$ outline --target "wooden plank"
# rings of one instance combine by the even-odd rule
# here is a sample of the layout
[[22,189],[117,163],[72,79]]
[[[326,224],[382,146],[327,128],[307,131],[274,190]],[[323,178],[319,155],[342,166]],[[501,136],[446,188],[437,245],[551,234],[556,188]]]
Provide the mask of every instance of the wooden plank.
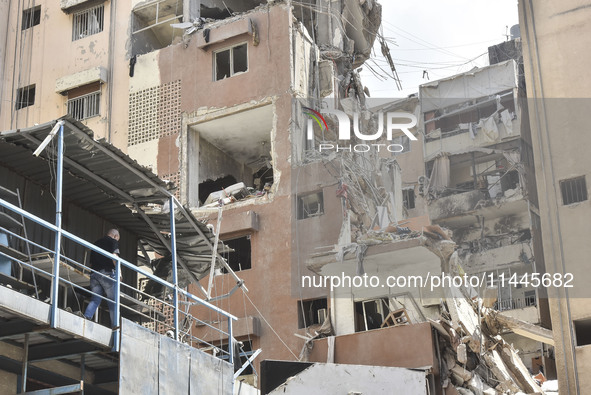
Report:
[[390,312],[381,325],[382,328],[385,327],[404,325],[410,324],[410,320],[406,311],[404,308],[393,311]]
[[[82,287],[88,287],[90,284],[90,274],[82,271],[60,260],[60,277]],[[45,272],[35,271],[35,273],[45,278],[51,279],[53,271],[53,259],[54,258],[45,253],[43,258],[39,258],[32,260],[32,264],[36,267],[44,271]]]

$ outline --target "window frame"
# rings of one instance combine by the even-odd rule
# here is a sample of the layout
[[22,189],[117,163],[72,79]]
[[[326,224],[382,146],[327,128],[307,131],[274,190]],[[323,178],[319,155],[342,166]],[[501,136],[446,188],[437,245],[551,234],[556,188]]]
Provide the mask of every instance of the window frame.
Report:
[[[573,177],[565,179],[559,181],[559,186],[563,205],[568,206],[580,203],[588,200],[589,196],[587,188],[586,178],[585,174],[581,176]],[[580,186],[581,200],[573,200],[579,197],[579,186]],[[575,184],[578,182],[582,182],[582,185]],[[572,191],[574,184],[575,192]],[[566,199],[569,197],[569,190],[570,192],[570,199]]]
[[[22,14],[21,27],[21,31],[29,29],[40,24],[41,18],[41,5],[36,5],[38,6],[31,7],[25,10],[23,10]],[[35,17],[38,12],[38,18]]]
[[[16,95],[15,110],[19,110],[35,105],[36,84],[32,84],[27,86],[23,87],[17,89]],[[27,100],[25,105],[23,99],[23,93],[26,89],[27,93]],[[32,87],[33,93],[33,98],[32,102],[29,100],[31,89]]]
[[[415,188],[414,186],[412,187],[407,187],[402,189],[403,197],[403,207],[407,210],[412,210],[416,208],[416,197]],[[410,207],[410,199],[408,199],[408,195],[412,195],[412,207]]]
[[[252,235],[250,234],[224,239],[221,241],[228,247],[234,249],[234,252],[229,252],[223,255],[226,260],[228,264],[234,272],[240,272],[252,269],[253,260],[252,247]],[[241,267],[242,262],[238,262],[235,266],[233,261],[234,258],[231,257],[237,257],[241,254],[235,249],[237,248],[230,245],[238,241],[243,239],[248,241],[248,252],[249,258],[247,267]],[[227,274],[228,272],[225,266],[222,270],[222,274]],[[231,254],[237,254],[235,255],[229,255]]]
[[[100,116],[101,102],[102,94],[100,88],[98,90],[81,95],[75,97],[66,101],[66,110],[68,115],[72,116],[75,120],[81,121],[89,119],[95,117]],[[84,113],[82,118],[77,118],[74,114],[70,113],[70,103],[75,101],[82,101],[82,112]],[[87,100],[93,96],[97,96],[96,109],[96,113],[90,114],[85,114],[87,107],[88,109],[88,104]]]
[[[239,43],[216,50],[212,52],[212,62],[213,60],[212,71],[213,71],[212,76],[214,82],[221,81],[228,78],[243,74],[248,73],[250,69],[249,54],[248,41],[243,42]],[[217,55],[225,51],[229,51],[230,59],[229,58],[230,68],[230,75],[221,79],[217,79]],[[244,71],[234,72],[234,49],[244,45],[246,49],[246,70]]]
[[[296,216],[297,220],[302,220],[319,217],[325,213],[325,206],[324,201],[323,190],[317,191],[296,196]],[[304,209],[306,205],[304,199],[317,194],[318,198],[319,210],[315,213],[310,213]]]
[[[92,36],[100,33],[104,31],[105,17],[105,8],[104,4],[99,4],[74,13],[72,15],[72,42]],[[97,21],[99,25],[98,31],[92,32],[88,34],[89,29],[90,22],[91,24],[90,18],[92,11],[102,9],[100,13],[101,17],[97,17]],[[86,24],[85,29],[77,28],[80,23],[80,19],[83,19],[83,14],[87,14],[86,19]],[[82,29],[87,33],[81,35]]]
[[[325,320],[329,315],[329,308],[328,297],[324,296],[326,297],[322,297],[297,301],[298,317],[298,329],[303,329],[308,328],[313,325],[321,325],[325,322],[320,322],[318,315],[321,310],[324,310]],[[306,316],[309,312],[312,318],[312,322],[308,322]]]
[[393,144],[398,144],[402,146],[403,150],[399,152],[392,152],[393,156],[396,156],[404,154],[412,151],[411,142],[410,138],[408,136],[404,135],[400,135],[393,138],[392,141]]

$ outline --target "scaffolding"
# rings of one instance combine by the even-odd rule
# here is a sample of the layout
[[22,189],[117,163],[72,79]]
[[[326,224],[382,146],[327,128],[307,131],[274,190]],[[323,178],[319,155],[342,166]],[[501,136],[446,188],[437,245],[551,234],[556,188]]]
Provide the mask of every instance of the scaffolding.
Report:
[[[5,245],[0,250],[0,256],[18,265],[26,274],[25,279],[43,279],[50,284],[50,294],[45,301],[39,300],[38,286],[29,284],[21,277],[11,279],[13,285],[0,287],[0,314],[3,324],[0,330],[0,340],[8,340],[24,349],[24,359],[21,369],[17,369],[12,362],[0,357],[0,369],[20,374],[20,391],[25,394],[28,375],[33,371],[37,376],[45,374],[29,363],[43,360],[62,359],[80,366],[81,376],[80,381],[33,393],[67,393],[59,391],[84,391],[85,368],[95,366],[101,370],[116,369],[121,347],[122,317],[133,321],[156,320],[167,329],[165,334],[175,340],[202,349],[232,364],[236,360],[232,322],[238,318],[206,300],[192,294],[180,286],[178,266],[193,279],[197,279],[195,262],[191,261],[190,248],[180,251],[177,247],[177,234],[185,235],[189,227],[204,250],[209,252],[208,263],[225,267],[236,280],[236,289],[244,284],[229,267],[211,241],[214,235],[206,235],[203,224],[198,223],[169,191],[144,172],[129,166],[119,154],[114,154],[78,128],[79,124],[70,117],[32,129],[37,132],[42,129],[46,136],[44,140],[31,133],[2,133],[3,142],[12,135],[35,142],[36,157],[45,150],[53,152],[55,159],[55,223],[51,223],[0,197],[0,207],[7,217],[18,218],[41,231],[50,233],[53,243],[39,243],[0,224],[0,231],[26,248],[27,254]],[[77,165],[73,159],[64,155],[64,130],[66,126],[70,135],[76,135],[77,144],[89,143],[88,151],[101,150],[112,160],[133,173],[158,192],[158,198],[164,198],[164,212],[168,215],[169,229],[165,233],[162,225],[143,212],[137,199],[131,206],[145,222],[146,234],[142,238],[157,251],[169,250],[172,262],[172,281],[161,278],[116,255],[108,253],[62,227],[64,191],[64,163],[77,170],[88,173]],[[99,273],[68,255],[64,248],[65,242],[72,249],[91,251],[104,255],[115,262],[114,301],[87,290],[91,273]],[[114,311],[114,322],[111,329],[100,325],[97,317],[94,322],[72,314],[68,306],[68,295],[95,295],[108,302]],[[148,294],[135,285],[122,281],[123,272],[133,273],[159,285],[164,291],[158,295]],[[227,329],[223,330],[190,314],[187,306],[203,306],[228,324]],[[219,335],[220,342],[228,344],[227,350],[192,335],[191,330],[196,324],[204,325]],[[94,181],[129,197],[126,191],[118,189],[109,180],[101,179],[94,175]],[[172,324],[154,307],[155,303],[172,310]],[[243,370],[259,354],[257,350],[243,367],[237,366],[238,371]],[[178,217],[183,217],[182,230],[177,230]],[[85,385],[89,393],[94,393],[93,386]],[[47,383],[60,381],[49,376]],[[211,293],[201,288],[208,298]],[[8,276],[1,281],[6,286]],[[104,393],[98,388],[94,388],[97,393]]]

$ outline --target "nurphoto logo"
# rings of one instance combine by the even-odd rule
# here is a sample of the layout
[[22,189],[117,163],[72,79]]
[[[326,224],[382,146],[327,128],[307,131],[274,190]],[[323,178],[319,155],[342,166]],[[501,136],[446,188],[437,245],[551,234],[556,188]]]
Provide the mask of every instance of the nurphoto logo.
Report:
[[[401,134],[393,132],[400,131],[411,141],[416,141],[417,139],[410,130],[417,125],[417,119],[414,114],[403,112],[379,112],[375,115],[377,119],[377,128],[374,121],[373,130],[369,126],[364,129],[362,125],[370,123],[361,121],[359,112],[353,112],[351,116],[342,110],[329,109],[316,110],[303,106],[303,111],[308,117],[306,128],[306,139],[312,142],[315,138],[315,123],[321,132],[325,133],[329,131],[328,124],[323,114],[334,115],[338,123],[338,131],[336,135],[338,142],[351,142],[353,133],[355,138],[364,142],[357,144],[341,144],[323,141],[319,143],[317,148],[319,152],[333,151],[340,152],[344,151],[351,152],[367,152],[371,150],[386,150],[393,153],[398,153],[404,150],[403,144],[391,142]],[[379,143],[384,140],[384,131],[386,143]]]

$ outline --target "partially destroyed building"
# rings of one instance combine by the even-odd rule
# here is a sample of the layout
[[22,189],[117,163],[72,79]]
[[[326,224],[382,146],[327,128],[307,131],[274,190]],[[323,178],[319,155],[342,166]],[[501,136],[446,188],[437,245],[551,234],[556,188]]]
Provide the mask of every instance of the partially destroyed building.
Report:
[[[527,280],[536,270],[527,192],[526,174],[521,155],[521,123],[524,102],[519,100],[518,84],[519,78],[518,63],[511,59],[485,67],[420,86],[421,109],[425,124],[425,164],[427,177],[421,185],[431,221],[453,231],[453,238],[459,248],[458,253],[464,262],[463,269],[469,274],[490,278],[498,290],[496,308],[532,323],[539,323],[537,289]],[[540,343],[509,336],[510,341],[519,346],[527,366],[531,369],[533,364],[541,364],[542,348]]]
[[[485,390],[537,392],[538,388],[527,373],[543,363],[535,358],[548,355],[549,332],[523,322],[540,323],[539,294],[529,286],[498,287],[500,281],[541,271],[535,219],[530,221],[533,167],[519,152],[524,140],[532,146],[523,123],[519,60],[507,55],[510,44],[499,46],[491,66],[424,85],[418,95],[374,108],[358,74],[377,39],[386,54],[388,45],[380,35],[381,5],[375,0],[270,1],[166,0],[129,1],[47,0],[0,3],[0,18],[5,18],[0,41],[14,44],[0,48],[0,130],[8,130],[6,143],[22,146],[28,156],[52,127],[45,123],[68,114],[67,123],[102,141],[71,140],[65,155],[75,177],[87,177],[118,198],[100,211],[100,221],[129,230],[128,215],[141,220],[128,235],[130,264],[143,266],[123,281],[149,300],[130,301],[151,319],[140,319],[140,327],[121,328],[121,347],[144,335],[150,339],[150,366],[158,372],[147,384],[154,393],[175,379],[181,393],[226,393],[237,377],[265,391],[301,391],[323,374],[343,375],[343,367],[323,365],[324,361],[356,365],[355,371],[366,378],[378,371],[407,379],[430,394]],[[105,341],[98,345],[69,339],[80,334],[51,321],[28,317],[35,323],[17,321],[4,334],[10,354],[2,359],[10,388],[18,387],[19,361],[27,358],[29,330],[50,327],[50,340],[33,346],[32,385],[75,385],[73,376],[83,377],[98,392],[131,387],[146,374],[129,366],[134,357],[120,349],[109,355],[111,331],[100,329]],[[420,286],[415,283],[362,287],[322,283],[326,276],[375,276],[381,282],[390,277],[437,275],[442,273],[490,275],[497,291]],[[380,142],[397,145],[402,150],[365,151],[356,126],[368,135],[391,112],[413,114],[419,123]],[[138,191],[119,186],[125,172],[114,166],[103,180],[91,177],[101,166],[93,162],[104,144],[117,153],[131,172],[154,182]],[[264,382],[277,372],[259,365],[260,360],[309,360],[284,378],[303,373],[292,382]],[[51,175],[39,180],[24,153],[19,164],[4,163],[11,178],[28,185],[30,177],[50,191]],[[76,191],[85,211],[95,210],[94,191]],[[38,361],[51,357],[66,363],[48,376]],[[193,369],[204,365],[221,373],[201,382]],[[176,253],[169,251],[178,232],[179,263],[183,279],[174,274]],[[170,217],[171,201],[186,220],[179,223]],[[14,306],[3,306],[7,322],[15,319]],[[341,140],[341,124],[348,122],[350,141]],[[84,243],[71,251],[79,260],[89,246]],[[126,210],[118,222],[110,218],[123,202]],[[76,351],[69,354],[53,343],[72,343]],[[175,348],[190,359],[168,359]],[[82,227],[86,212],[67,226]],[[345,120],[327,113],[334,110],[347,113]],[[79,230],[87,238],[98,238],[99,233]],[[165,333],[186,344],[165,340]],[[524,366],[511,344],[518,346]]]
[[[313,252],[305,263],[311,271],[332,279],[329,300],[331,324],[312,327],[301,358],[312,363],[326,363],[392,366],[424,370],[429,390],[435,393],[454,393],[469,390],[475,393],[482,391],[537,392],[540,388],[531,380],[530,372],[540,370],[542,351],[551,349],[552,337],[549,331],[535,325],[539,320],[535,288],[527,304],[522,287],[518,283],[512,291],[507,280],[504,287],[497,281],[502,271],[522,272],[518,278],[533,271],[534,261],[527,201],[522,194],[526,176],[519,153],[521,120],[518,99],[518,65],[512,59],[504,62],[423,86],[430,96],[412,97],[374,108],[377,117],[396,110],[418,115],[419,123],[409,131],[418,138],[410,142],[407,135],[394,136],[404,149],[401,153],[357,153],[345,151],[313,157],[341,178],[337,194],[343,201],[343,219],[337,243]],[[497,114],[497,103],[511,109],[511,132],[488,140],[478,126],[460,128],[452,119],[445,134],[433,127],[433,122],[462,115],[476,124],[480,116],[487,118]],[[497,197],[490,199],[486,185],[488,175],[496,176],[489,186],[503,182],[504,189],[498,188],[499,201],[503,190],[514,189],[504,209],[493,208]],[[444,275],[461,277],[465,274],[486,279],[477,286],[445,284]],[[464,93],[447,109],[446,93],[454,87]],[[453,171],[449,167],[450,156],[460,156]],[[350,279],[371,278],[372,284]],[[448,161],[443,164],[433,164],[439,157]],[[511,182],[502,178],[508,174],[514,177]],[[461,195],[472,195],[473,202]],[[495,127],[502,120],[493,119]],[[470,174],[475,167],[482,170]],[[494,240],[486,244],[488,236]]]
[[[297,98],[315,98],[309,103],[331,94],[363,96],[357,69],[369,56],[381,20],[381,6],[375,1],[270,2],[153,0],[128,2],[65,0],[58,3],[47,1],[2,3],[1,14],[7,18],[0,34],[0,41],[15,43],[3,48],[0,123],[0,130],[15,130],[61,117],[66,113],[127,154],[162,179],[175,184],[174,196],[198,218],[212,224],[215,235],[230,248],[211,252],[226,260],[239,277],[218,266],[199,285],[194,279],[188,290],[238,316],[233,335],[243,343],[243,360],[262,348],[261,358],[294,359],[305,342],[292,334],[304,334],[307,326],[327,316],[316,313],[326,307],[326,288],[289,292],[302,274],[313,274],[305,268],[304,257],[316,247],[336,242],[341,223],[339,215],[341,199],[329,199],[338,188],[331,176],[320,176],[320,182],[301,174],[319,174],[320,164],[301,165],[310,147],[301,129],[292,120],[303,113]],[[214,312],[192,308],[190,313],[205,322],[191,326],[200,339],[222,349],[228,345],[211,326],[227,330],[225,322]],[[319,229],[319,217],[330,218],[333,232]],[[293,237],[296,232],[309,238],[313,243]],[[203,263],[216,261],[206,256],[199,258]],[[162,304],[156,306],[168,314],[171,310]],[[149,327],[164,332],[161,323]],[[159,266],[148,267],[160,276]],[[145,265],[153,256],[139,260]],[[314,314],[304,312],[314,305]]]

